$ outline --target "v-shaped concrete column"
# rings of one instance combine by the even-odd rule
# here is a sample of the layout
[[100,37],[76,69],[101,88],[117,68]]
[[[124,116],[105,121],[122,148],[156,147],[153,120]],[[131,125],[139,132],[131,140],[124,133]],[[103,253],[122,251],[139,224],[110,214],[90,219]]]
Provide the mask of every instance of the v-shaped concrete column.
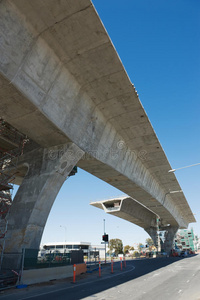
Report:
[[[37,149],[25,155],[23,164],[28,165],[28,171],[14,199],[10,212],[8,220],[8,230],[6,235],[2,269],[19,269],[21,262],[21,253],[23,248],[39,249],[39,247],[43,231],[50,211],[56,197],[62,185],[73,168],[79,160],[85,153],[73,143],[69,143],[64,145],[54,147],[46,149]],[[11,253],[17,253],[12,255]]]
[[170,226],[166,228],[165,236],[165,240],[163,245],[164,251],[168,253],[169,255],[172,248],[174,238],[176,233],[178,229],[179,228],[174,226]]
[[[178,227],[174,226],[170,226],[165,228],[161,229],[163,230],[166,230],[165,235],[165,240],[162,246],[162,249],[168,254],[170,254],[171,248],[172,250],[173,240],[178,229]],[[151,228],[145,228],[145,230],[151,237],[155,245],[157,245],[157,228],[153,227],[149,227]]]

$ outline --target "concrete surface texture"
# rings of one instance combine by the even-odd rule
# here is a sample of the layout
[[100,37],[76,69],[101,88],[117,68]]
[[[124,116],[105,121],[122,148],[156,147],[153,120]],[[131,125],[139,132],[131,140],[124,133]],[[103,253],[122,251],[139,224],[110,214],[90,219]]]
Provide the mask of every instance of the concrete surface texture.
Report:
[[69,265],[67,266],[62,266],[50,268],[32,269],[23,271],[23,275],[21,281],[23,284],[27,284],[28,285],[37,283],[46,282],[51,280],[55,280],[64,278],[73,277],[73,265]]
[[[195,219],[185,198],[182,193],[169,194],[170,191],[181,190],[174,173],[168,173],[171,167],[144,110],[133,85],[130,81],[106,31],[90,0],[68,0],[64,1],[52,0],[1,0],[0,5],[0,32],[1,36],[0,53],[0,105],[1,117],[21,132],[27,135],[42,148],[47,148],[71,142],[87,154],[81,159],[74,159],[74,163],[85,170],[109,183],[138,201],[159,215],[163,222],[178,227],[185,228]],[[29,178],[25,178],[14,202],[13,209],[17,208],[19,201],[25,201],[33,203],[32,196],[28,195],[27,201],[23,190],[25,185],[31,185]],[[33,228],[40,237],[44,224],[39,220],[41,216],[33,213],[27,226]],[[59,175],[55,174],[42,183],[45,188],[54,183],[56,191],[52,197],[51,204],[62,183],[63,178],[58,179]],[[30,245],[28,234],[24,236],[25,244]],[[45,197],[41,196],[39,202],[42,207]],[[37,178],[33,174],[35,185],[37,187]],[[51,205],[47,204],[47,212]],[[11,220],[18,218],[13,216]]]
[[[19,269],[21,264],[21,254],[22,248],[39,249],[40,242],[45,224],[54,201],[62,185],[78,160],[85,153],[72,143],[68,143],[61,147],[41,148],[34,150],[23,156],[19,164],[27,165],[27,171],[23,181],[18,190],[10,210],[9,215],[5,244],[5,251],[3,257],[2,269]],[[14,252],[14,256],[10,255]]]
[[[68,265],[66,266],[62,266],[50,268],[32,269],[28,270],[24,270],[22,275],[21,282],[28,285],[32,284],[39,283],[66,278],[72,278],[73,276],[74,266],[72,265]],[[76,264],[76,276],[86,273],[87,270],[85,262],[81,264]]]

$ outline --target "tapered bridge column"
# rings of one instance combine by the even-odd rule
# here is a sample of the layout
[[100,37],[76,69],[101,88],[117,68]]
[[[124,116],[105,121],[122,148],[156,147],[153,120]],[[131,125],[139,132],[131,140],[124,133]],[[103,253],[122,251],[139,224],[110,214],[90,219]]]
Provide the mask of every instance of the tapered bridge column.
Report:
[[148,227],[150,228],[145,228],[145,231],[149,234],[152,239],[155,246],[157,246],[157,228],[155,227]]
[[[173,240],[178,229],[178,227],[176,226],[170,226],[162,229],[163,230],[165,230],[165,240],[162,246],[162,249],[168,254],[170,254],[171,248],[172,250]],[[145,230],[151,237],[155,245],[157,246],[158,243],[157,228],[153,227],[148,227],[150,228],[145,228]]]
[[165,236],[165,240],[163,245],[164,251],[168,253],[169,254],[172,248],[174,238],[176,233],[178,229],[178,227],[174,226],[170,226],[166,229]]
[[[42,235],[49,213],[56,197],[61,187],[73,168],[84,154],[84,152],[73,143],[69,143],[67,144],[46,149],[38,149],[29,153],[24,164],[28,166],[28,171],[14,199],[8,218],[8,229],[5,240],[5,246],[3,258],[2,269],[19,269],[21,262],[21,253],[23,248],[39,249],[39,247]],[[16,253],[12,255],[11,253]]]

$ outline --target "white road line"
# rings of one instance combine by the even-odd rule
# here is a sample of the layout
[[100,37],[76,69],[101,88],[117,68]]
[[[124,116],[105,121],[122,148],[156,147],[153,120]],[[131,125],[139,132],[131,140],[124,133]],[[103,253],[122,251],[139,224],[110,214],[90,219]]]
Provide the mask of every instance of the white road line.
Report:
[[153,277],[161,275],[159,274],[161,273],[157,273],[152,276]]
[[[22,298],[19,299],[21,300],[25,300],[49,294],[58,292],[71,289],[76,287],[74,286],[70,286],[72,287],[68,287],[64,288],[51,291],[34,295],[28,297]],[[130,272],[134,270],[135,268],[133,265],[132,268],[129,270],[125,271],[122,273],[114,274],[102,277],[96,280],[92,281],[91,282],[92,283],[91,284],[96,282],[100,282],[99,281],[111,278],[125,274]],[[90,283],[90,282],[85,282],[86,283],[81,283],[77,285],[77,287],[85,285]],[[9,294],[8,296],[10,296]]]

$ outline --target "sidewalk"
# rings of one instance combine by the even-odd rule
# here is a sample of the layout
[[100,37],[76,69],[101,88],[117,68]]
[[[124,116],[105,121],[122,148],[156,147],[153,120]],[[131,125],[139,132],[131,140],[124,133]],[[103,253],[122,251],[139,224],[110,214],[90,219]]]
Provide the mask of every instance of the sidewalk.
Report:
[[22,289],[12,288],[8,290],[4,290],[0,292],[0,296],[2,300],[5,299],[13,300],[26,298],[29,295],[33,296],[39,293],[51,293],[56,288],[56,290],[69,289],[84,285],[90,283],[98,282],[102,280],[120,275],[124,273],[129,272],[133,269],[133,266],[128,266],[125,268],[123,263],[123,267],[121,271],[121,262],[114,262],[113,273],[112,275],[111,270],[111,263],[103,264],[101,266],[101,276],[99,276],[99,266],[91,265],[87,273],[76,276],[76,280],[73,284],[73,277],[65,278],[67,279],[54,280],[47,282],[36,284],[30,285]]

